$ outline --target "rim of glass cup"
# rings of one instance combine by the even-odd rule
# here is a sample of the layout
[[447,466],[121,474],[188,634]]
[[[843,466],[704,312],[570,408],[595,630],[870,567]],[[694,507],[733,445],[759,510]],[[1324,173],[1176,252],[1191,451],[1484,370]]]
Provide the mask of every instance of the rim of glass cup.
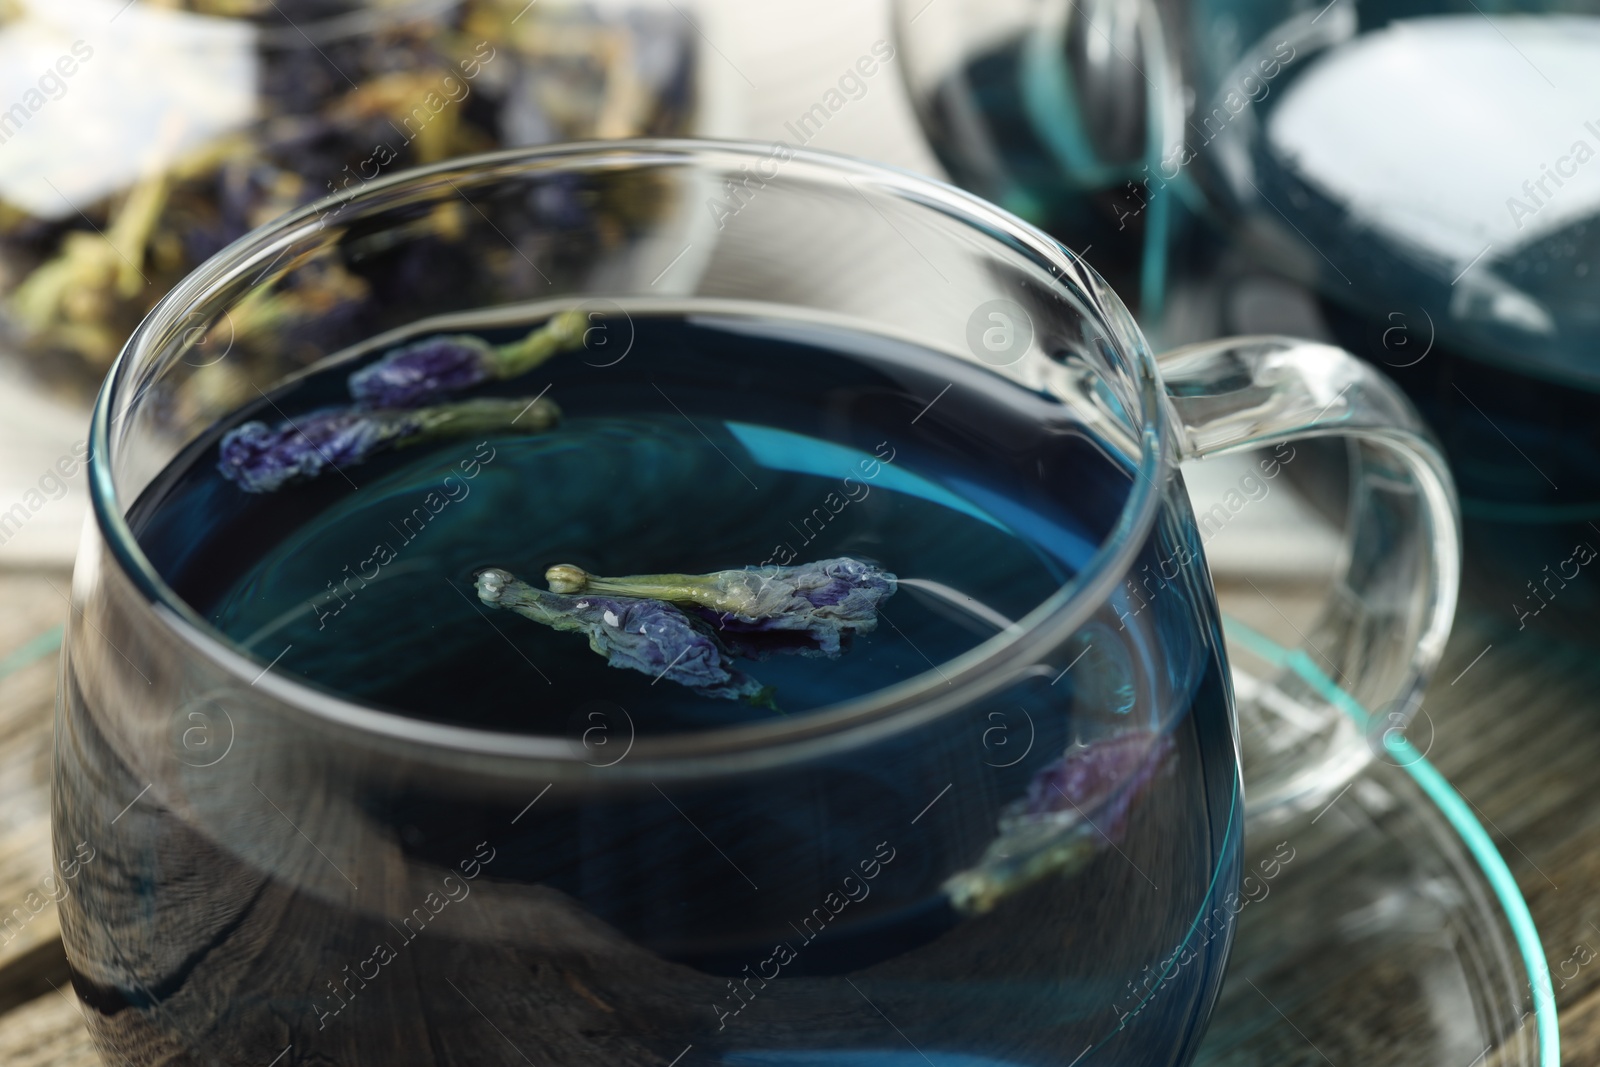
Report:
[[[870,181],[874,190],[960,221],[986,237],[1049,268],[1057,286],[1076,287],[1125,367],[1137,395],[1139,454],[1130,492],[1114,525],[1082,570],[1014,624],[951,660],[891,686],[791,718],[637,739],[623,764],[637,772],[736,760],[741,769],[805,759],[821,751],[861,744],[928,722],[1014,680],[1007,668],[1028,667],[1036,650],[1055,644],[1082,625],[1114,589],[1146,539],[1161,505],[1160,481],[1175,446],[1155,358],[1121,300],[1083,260],[1053,238],[1000,208],[943,182],[902,169],[820,150],[796,149],[784,169],[799,168],[815,179]],[[112,473],[112,412],[162,341],[214,292],[271,259],[273,251],[327,225],[323,218],[388,208],[399,191],[494,170],[505,176],[583,168],[703,166],[715,157],[752,162],[770,157],[772,144],[752,141],[652,138],[580,142],[502,150],[405,170],[311,203],[241,237],[192,271],[161,299],[127,340],[99,390],[91,421],[88,481],[94,519],[117,565],[148,600],[156,618],[196,654],[294,711],[365,734],[467,755],[546,761],[583,773],[587,753],[562,736],[509,733],[420,719],[345,697],[281,672],[261,672],[261,663],[193,610],[155,571],[127,523]],[[130,412],[155,380],[125,404]]]

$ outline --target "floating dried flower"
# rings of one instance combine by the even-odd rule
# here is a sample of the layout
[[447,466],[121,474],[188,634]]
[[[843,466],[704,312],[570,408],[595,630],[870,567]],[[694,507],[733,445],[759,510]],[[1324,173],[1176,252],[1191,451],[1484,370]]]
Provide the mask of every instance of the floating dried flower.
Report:
[[474,335],[440,335],[405,345],[351,374],[348,381],[351,396],[361,404],[379,408],[408,408],[488,381],[510,379],[532,370],[555,354],[580,346],[588,328],[587,314],[577,309],[560,313],[516,343],[495,346]]
[[378,410],[359,407],[324,408],[270,426],[262,421],[245,422],[229,431],[220,443],[218,468],[224,477],[251,493],[272,492],[291,482],[312,479],[329,470],[360,463],[379,451],[443,437],[477,433],[540,432],[556,424],[560,410],[548,399],[481,399],[408,410]]
[[1173,744],[1168,734],[1134,732],[1071,746],[1062,757],[1041,768],[1031,779],[1026,795],[1006,806],[1000,817],[997,836],[976,865],[948,878],[943,886],[954,907],[970,913],[988,912],[1004,897],[1047,876],[1070,873],[1081,868],[1107,844],[1116,844],[1123,836],[1131,806],[1165,765]]
[[784,652],[837,657],[852,634],[870,632],[877,627],[879,606],[896,590],[896,576],[870,563],[844,556],[790,567],[767,567],[720,571],[702,575],[662,574],[608,578],[592,575],[571,564],[551,566],[544,575],[552,591],[564,593],[588,592],[663,600],[679,604],[715,625],[726,644],[739,653],[757,658]]
[[727,651],[704,626],[671,604],[651,599],[614,598],[595,594],[569,595],[536,589],[504,570],[490,567],[476,576],[477,595],[485,604],[506,608],[556,630],[587,634],[592,651],[607,657],[610,666],[631,669],[686,686],[704,696],[771,706],[771,691],[730,664]]
[[1130,804],[1153,775],[1171,744],[1168,736],[1139,732],[1130,732],[1069,747],[1063,756],[1041,768],[1030,781],[1026,796],[1006,816],[1013,821],[1056,812],[1080,814],[1110,799],[1095,819],[1096,825],[1113,839],[1121,836]]

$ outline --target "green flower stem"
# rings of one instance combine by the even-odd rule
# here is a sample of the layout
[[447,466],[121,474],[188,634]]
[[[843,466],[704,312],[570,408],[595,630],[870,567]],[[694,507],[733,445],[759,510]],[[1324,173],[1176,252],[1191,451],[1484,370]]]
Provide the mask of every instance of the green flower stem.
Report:
[[660,600],[675,603],[692,603],[718,611],[740,614],[749,613],[754,605],[761,580],[758,573],[750,571],[719,571],[704,575],[670,574],[639,575],[611,578],[592,575],[574,565],[562,564],[550,567],[544,574],[551,591],[562,593],[592,593],[633,598]]
[[559,407],[551,400],[540,398],[531,401],[521,398],[477,398],[469,400],[419,409],[404,414],[415,419],[419,427],[416,433],[408,436],[404,443],[408,444],[429,440],[488,432],[538,433],[558,425],[561,415]]
[[588,326],[587,312],[575,309],[559,313],[543,325],[518,341],[497,347],[495,351],[495,375],[502,379],[513,378],[535,368],[556,354],[582,345]]

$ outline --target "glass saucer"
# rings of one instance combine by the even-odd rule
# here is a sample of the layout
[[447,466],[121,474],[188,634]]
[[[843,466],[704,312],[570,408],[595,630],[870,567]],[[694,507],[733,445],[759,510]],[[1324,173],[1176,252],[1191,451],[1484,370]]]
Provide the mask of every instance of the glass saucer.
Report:
[[[1231,658],[1293,671],[1352,718],[1374,745],[1375,757],[1326,807],[1274,826],[1252,827],[1256,837],[1247,841],[1248,873],[1239,898],[1235,942],[1224,987],[1196,1067],[1237,1067],[1359,1063],[1366,1067],[1560,1067],[1557,1017],[1546,959],[1527,905],[1501,856],[1469,807],[1410,741],[1371,717],[1300,652],[1292,652],[1231,618],[1226,625]],[[1236,685],[1244,696],[1255,678],[1236,671]]]

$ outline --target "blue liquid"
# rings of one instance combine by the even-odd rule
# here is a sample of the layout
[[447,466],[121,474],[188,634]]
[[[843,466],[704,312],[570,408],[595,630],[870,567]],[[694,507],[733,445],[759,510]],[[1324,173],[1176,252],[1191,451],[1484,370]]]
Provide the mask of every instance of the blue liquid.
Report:
[[[1195,567],[1165,581],[1149,578],[1199,538],[1177,493],[1144,548],[1142,578],[1046,663],[983,700],[886,739],[797,763],[703,779],[583,787],[405,774],[316,751],[261,792],[294,796],[299,829],[312,841],[370,840],[331,857],[356,886],[312,884],[287,856],[168,816],[134,823],[81,878],[160,869],[159,855],[201,855],[202,877],[178,884],[147,876],[142,909],[158,917],[240,905],[239,884],[254,888],[238,922],[219,931],[157,921],[119,930],[114,956],[145,963],[138,987],[97,980],[110,948],[71,934],[68,947],[97,1032],[113,1046],[240,1059],[294,1044],[294,1062],[470,1063],[679,1064],[1184,1064],[1194,1050],[1226,958],[1240,834],[1230,709],[1211,594]],[[143,546],[168,581],[223,632],[306,682],[420,719],[567,738],[592,767],[624,760],[628,740],[805,713],[939,669],[1070,582],[1118,517],[1134,476],[1063,404],[970,365],[904,343],[807,323],[735,316],[633,315],[634,345],[623,362],[600,368],[571,353],[491,392],[552,397],[565,413],[558,429],[405,448],[273,494],[248,496],[214,472],[219,426],[152,485],[131,516]],[[780,711],[713,699],[606,664],[577,637],[473,606],[471,574],[493,564],[538,582],[546,565],[569,561],[601,574],[707,570],[763,563],[785,544],[803,561],[845,554],[873,559],[902,579],[880,625],[834,660],[776,657],[748,665],[777,695]],[[1005,810],[1073,743],[1104,744],[1132,733],[1160,739],[1126,791],[1082,814],[1066,862],[974,911],[950,897],[949,879],[982,863]],[[78,762],[113,780],[133,775],[85,715],[73,712]],[[289,416],[339,400],[348,364],[274,395]],[[471,864],[479,877],[439,921],[406,909]],[[381,540],[395,551],[380,575],[343,584]],[[423,520],[415,508],[449,477],[468,488]],[[72,897],[70,930],[96,924],[83,892]],[[242,994],[218,1000],[197,992],[228,979]],[[346,988],[344,965],[379,976]],[[309,769],[325,758],[340,770],[330,780]],[[66,783],[63,834],[77,810]],[[240,812],[263,805],[241,785]],[[394,960],[368,963],[384,943]]]
[[[836,351],[857,339],[836,331],[724,320],[701,325],[636,315],[634,349],[615,367],[580,353],[492,391],[529,396],[546,387],[564,414],[557,433],[499,436],[408,448],[273,494],[247,495],[215,472],[210,454],[175,476],[139,529],[158,569],[222,631],[269,660],[292,644],[279,666],[335,691],[420,717],[520,732],[566,734],[568,709],[599,697],[627,706],[647,733],[678,732],[792,714],[876,691],[955,657],[996,632],[992,618],[1019,619],[1072,577],[1114,524],[1131,486],[1129,474],[1057,406],[1019,391],[980,369],[941,359],[930,373],[924,351],[885,341],[871,342],[869,359]],[[845,556],[869,559],[917,583],[885,604],[886,625],[860,637],[838,661],[782,655],[751,666],[751,673],[776,689],[782,712],[702,699],[684,688],[609,667],[577,637],[497,612],[487,624],[473,594],[473,573],[498,566],[541,586],[549,565],[574,562],[594,574],[689,573]],[[347,370],[341,368],[273,400],[287,416],[340,400]],[[914,426],[910,420],[948,385],[948,393]],[[1057,487],[1069,477],[1079,492],[1061,500]]]

